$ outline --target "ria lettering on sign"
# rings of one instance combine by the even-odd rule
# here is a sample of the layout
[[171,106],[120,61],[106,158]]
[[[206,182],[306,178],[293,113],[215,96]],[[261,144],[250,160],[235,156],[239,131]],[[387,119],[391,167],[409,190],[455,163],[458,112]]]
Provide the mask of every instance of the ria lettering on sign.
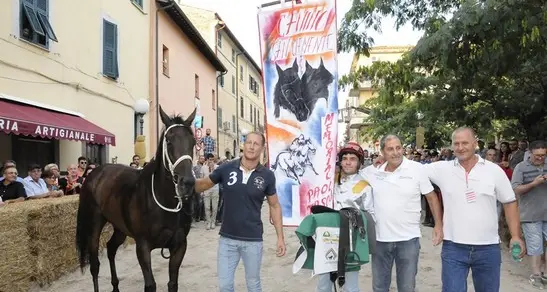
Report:
[[15,121],[0,119],[0,130],[17,131],[18,131],[18,123]]
[[[61,138],[77,140],[92,142],[95,142],[95,134],[71,130],[48,126],[30,124],[35,127],[33,133],[34,135],[45,136],[50,136],[56,138]],[[5,131],[15,132],[19,132],[19,125],[17,121],[13,121],[8,119],[0,119],[0,130]],[[104,141],[107,142],[111,142],[110,137]]]

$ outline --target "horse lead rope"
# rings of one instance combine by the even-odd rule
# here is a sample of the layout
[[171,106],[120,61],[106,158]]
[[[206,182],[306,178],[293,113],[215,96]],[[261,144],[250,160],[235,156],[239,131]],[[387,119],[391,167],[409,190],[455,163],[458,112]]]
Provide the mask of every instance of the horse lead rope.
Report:
[[[166,135],[171,128],[179,126],[185,127],[181,124],[175,124],[170,126],[165,130],[163,140],[162,154],[163,158],[163,165],[171,174],[174,179],[175,175],[174,170],[179,164],[185,160],[194,161],[190,155],[184,155],[180,157],[173,164],[171,161],[167,150]],[[153,172],[152,176],[152,180],[151,185],[153,198],[156,204],[162,209],[166,211],[175,213],[179,212],[182,208],[183,203],[182,201],[182,197],[179,192],[178,183],[174,181],[176,196],[174,197],[178,199],[178,204],[174,209],[163,206],[157,199],[155,195],[154,180],[155,176]]]

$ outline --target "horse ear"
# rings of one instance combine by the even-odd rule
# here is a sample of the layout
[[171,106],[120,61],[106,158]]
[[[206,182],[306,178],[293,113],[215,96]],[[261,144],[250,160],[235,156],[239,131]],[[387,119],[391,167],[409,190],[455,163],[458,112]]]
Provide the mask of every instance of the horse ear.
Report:
[[189,127],[191,126],[194,121],[195,117],[196,117],[197,109],[196,107],[190,116],[184,121],[184,124]]
[[322,58],[321,56],[320,63],[320,67],[321,67],[325,68],[323,59]]
[[279,76],[282,76],[283,71],[277,63],[276,65],[276,69]]
[[160,116],[162,121],[165,126],[167,126],[171,124],[171,120],[168,115],[164,112],[160,104],[159,108]]

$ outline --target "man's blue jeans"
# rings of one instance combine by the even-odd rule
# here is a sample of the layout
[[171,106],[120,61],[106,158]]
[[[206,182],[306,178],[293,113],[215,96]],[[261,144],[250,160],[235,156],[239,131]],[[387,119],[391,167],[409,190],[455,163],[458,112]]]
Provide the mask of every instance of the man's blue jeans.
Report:
[[415,292],[416,278],[420,248],[419,238],[414,238],[408,241],[392,242],[383,242],[377,241],[375,254],[372,255],[372,265],[373,287],[373,292],[388,292],[390,289],[393,264],[395,262],[396,269],[397,291],[402,292]]
[[217,263],[217,269],[220,292],[234,292],[234,278],[235,272],[241,258],[243,261],[244,266],[246,283],[248,292],[261,292],[260,272],[262,259],[263,246],[263,242],[257,242],[236,240],[224,237],[221,236],[219,240]]
[[442,292],[467,292],[467,280],[470,268],[472,272],[473,284],[476,292],[499,292],[500,286],[500,278],[501,252],[499,244],[483,245],[472,245],[460,244],[445,240],[443,243],[441,255],[442,261]]

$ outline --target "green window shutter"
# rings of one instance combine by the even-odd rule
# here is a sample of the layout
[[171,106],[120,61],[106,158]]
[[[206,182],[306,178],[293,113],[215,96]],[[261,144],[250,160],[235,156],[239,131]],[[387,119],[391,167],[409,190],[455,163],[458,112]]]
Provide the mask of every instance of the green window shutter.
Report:
[[58,40],[49,21],[48,17],[44,14],[40,12],[37,12],[37,16],[41,23],[47,35],[47,37],[53,41],[58,42]]
[[106,20],[103,20],[103,74],[116,80],[119,76],[118,68],[117,51],[117,25],[110,22]]
[[24,12],[27,17],[32,28],[34,32],[40,35],[45,36],[45,33],[39,21],[35,10],[32,4],[27,3],[23,3],[23,8]]

